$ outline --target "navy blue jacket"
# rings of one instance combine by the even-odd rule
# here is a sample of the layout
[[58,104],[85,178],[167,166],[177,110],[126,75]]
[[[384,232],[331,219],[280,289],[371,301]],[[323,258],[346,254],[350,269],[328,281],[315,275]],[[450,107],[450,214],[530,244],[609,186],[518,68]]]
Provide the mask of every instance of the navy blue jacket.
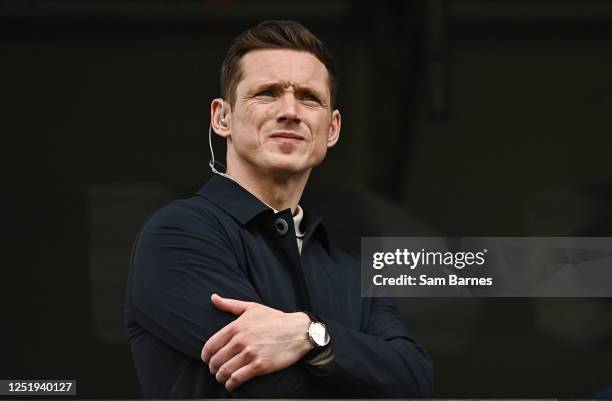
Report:
[[[359,264],[357,260],[330,246],[321,220],[306,212],[301,225],[305,234],[301,256],[298,251],[291,212],[289,208],[276,214],[246,190],[227,178],[214,175],[194,197],[172,202],[153,215],[145,224],[135,243],[129,277],[126,310],[126,325],[140,383],[147,398],[337,398],[346,397],[409,398],[430,396],[432,387],[432,366],[428,355],[411,337],[390,298],[361,298]],[[212,292],[230,298],[261,303],[284,312],[313,311],[328,328],[334,356],[333,369],[324,375],[301,362],[281,371],[255,378],[230,393],[214,377],[200,358],[202,346],[213,334],[236,318],[219,310],[209,301]]]

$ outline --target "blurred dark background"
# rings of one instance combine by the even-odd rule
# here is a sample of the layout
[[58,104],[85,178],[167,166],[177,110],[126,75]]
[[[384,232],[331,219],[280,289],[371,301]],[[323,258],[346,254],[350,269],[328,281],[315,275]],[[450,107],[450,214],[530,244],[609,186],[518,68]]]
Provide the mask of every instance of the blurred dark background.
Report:
[[[122,323],[123,300],[132,239],[147,216],[170,199],[192,195],[209,177],[207,133],[210,100],[218,95],[219,66],[232,37],[267,18],[297,19],[325,41],[336,56],[340,81],[339,106],[343,114],[342,139],[314,173],[303,203],[324,215],[334,243],[358,252],[360,235],[609,236],[612,231],[612,93],[612,1],[345,1],[131,0],[0,1],[0,91],[5,104],[0,122],[3,169],[3,309],[0,378],[77,378],[80,398],[138,398],[140,393]],[[397,301],[412,332],[434,355],[436,397],[590,397],[612,384],[612,309],[607,299],[401,299]],[[223,153],[223,142],[216,140],[217,151]]]

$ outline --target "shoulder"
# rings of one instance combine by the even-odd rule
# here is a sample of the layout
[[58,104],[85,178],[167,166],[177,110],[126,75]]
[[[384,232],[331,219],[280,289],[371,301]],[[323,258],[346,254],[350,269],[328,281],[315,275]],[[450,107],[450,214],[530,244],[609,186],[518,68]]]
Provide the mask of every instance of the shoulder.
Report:
[[179,237],[195,240],[200,240],[215,237],[225,236],[228,216],[224,212],[211,202],[199,196],[193,196],[189,198],[172,201],[159,209],[145,221],[137,237],[137,243],[148,242],[153,239],[156,243],[172,241]]
[[179,227],[206,225],[214,224],[219,218],[221,211],[217,209],[215,205],[205,199],[198,196],[192,196],[190,198],[175,200],[162,207],[153,214],[145,223],[144,228],[162,225],[167,226],[181,226]]
[[232,228],[227,216],[217,209],[207,201],[199,197],[195,197],[173,201],[162,207],[147,220],[138,234],[134,242],[132,251],[131,264],[133,271],[161,271],[171,266],[180,270],[195,268],[200,272],[204,268],[208,269],[214,265],[233,266],[237,265],[236,256],[240,254],[240,242],[236,240],[238,230]]

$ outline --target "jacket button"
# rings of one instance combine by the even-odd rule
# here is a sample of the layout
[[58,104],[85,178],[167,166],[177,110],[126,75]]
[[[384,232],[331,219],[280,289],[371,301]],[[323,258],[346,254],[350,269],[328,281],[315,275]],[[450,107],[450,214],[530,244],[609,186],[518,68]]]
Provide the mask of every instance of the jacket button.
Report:
[[286,234],[288,230],[288,226],[287,222],[283,219],[281,218],[277,218],[274,223],[277,233],[281,235],[285,235]]

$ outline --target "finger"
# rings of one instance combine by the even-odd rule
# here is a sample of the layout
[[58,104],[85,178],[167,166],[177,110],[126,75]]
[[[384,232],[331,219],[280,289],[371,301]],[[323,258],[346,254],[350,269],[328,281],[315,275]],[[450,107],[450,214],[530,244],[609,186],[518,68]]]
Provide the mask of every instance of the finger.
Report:
[[223,298],[216,294],[212,294],[211,299],[212,303],[219,309],[237,316],[241,315],[245,311],[252,306],[252,303],[228,298]]
[[225,326],[208,339],[204,345],[202,349],[201,356],[202,361],[208,364],[212,356],[216,354],[219,350],[228,344],[236,333],[236,322],[234,321]]
[[255,354],[252,350],[252,348],[247,348],[238,353],[237,353],[230,359],[221,366],[216,373],[215,378],[219,383],[223,383],[237,370],[248,364],[255,359]]
[[228,391],[232,391],[236,389],[236,388],[257,376],[265,374],[264,364],[257,359],[252,361],[248,365],[244,366],[233,372],[229,379],[226,381],[225,386]]
[[236,355],[242,352],[247,346],[246,341],[243,337],[239,336],[234,336],[228,344],[221,348],[209,358],[209,369],[212,374],[216,374],[221,367],[230,360]]

